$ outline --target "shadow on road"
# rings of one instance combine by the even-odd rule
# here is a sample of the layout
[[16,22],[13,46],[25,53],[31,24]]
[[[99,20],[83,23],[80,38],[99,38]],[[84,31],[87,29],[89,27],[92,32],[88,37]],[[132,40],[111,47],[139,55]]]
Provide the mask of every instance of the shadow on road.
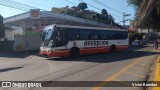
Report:
[[160,54],[160,53],[156,52],[139,51],[138,51],[123,51],[119,52],[112,53],[104,54],[106,53],[101,54],[97,54],[87,55],[80,56],[73,58],[69,57],[63,58],[51,58],[46,60],[57,61],[77,61],[88,62],[103,63],[114,62],[126,60],[131,59],[137,58],[145,56],[149,56],[153,55]]
[[137,50],[149,47],[150,46],[138,46],[140,47],[133,46],[129,46],[131,47],[126,50],[130,51]]
[[14,58],[25,58],[29,56],[39,56],[40,58],[39,51],[37,50],[35,51],[30,51],[24,52],[26,51],[22,52],[0,52],[0,57]]
[[20,69],[24,67],[13,67],[11,68],[0,69],[0,72],[5,72],[13,70]]
[[[144,49],[148,47],[149,46],[145,46],[141,47],[131,47],[124,51],[113,53],[106,53],[108,54],[104,53],[98,54],[86,55],[80,56],[73,58],[65,57],[67,58],[43,58],[51,61],[77,61],[88,62],[103,63],[113,62],[125,60],[130,59],[137,58],[139,57],[153,55],[158,54],[160,53],[154,52],[140,51],[136,51],[134,50],[139,50],[144,48]],[[30,51],[26,52],[22,52],[12,53],[14,52],[8,53],[9,52],[5,53],[0,52],[0,57],[15,58],[25,58],[31,56],[35,56],[42,57],[39,55],[39,51]]]

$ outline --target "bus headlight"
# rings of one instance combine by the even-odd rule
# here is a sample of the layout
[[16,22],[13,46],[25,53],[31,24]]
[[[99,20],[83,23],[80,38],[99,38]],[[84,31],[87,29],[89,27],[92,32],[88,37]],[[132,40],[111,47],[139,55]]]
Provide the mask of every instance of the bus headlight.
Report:
[[49,52],[48,50],[48,53],[52,53],[51,49]]

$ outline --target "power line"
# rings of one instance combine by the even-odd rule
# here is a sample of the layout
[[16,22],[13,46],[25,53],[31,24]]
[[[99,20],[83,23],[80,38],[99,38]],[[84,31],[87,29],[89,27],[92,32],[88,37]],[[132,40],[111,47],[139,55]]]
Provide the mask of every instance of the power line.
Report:
[[24,11],[29,11],[26,9],[18,8],[14,6],[3,4],[5,3],[0,3],[0,5],[3,5],[4,6],[13,8]]
[[[0,0],[0,5],[1,5],[12,8],[24,11],[30,11],[30,9],[39,9],[43,11],[47,11],[47,10],[42,9],[35,7],[24,4],[20,3],[10,0]],[[46,12],[46,15],[51,15],[47,12]]]
[[[28,1],[28,2],[36,4],[42,6],[42,4],[36,3],[30,0],[25,0],[23,1]],[[70,3],[71,4],[76,5],[78,5],[68,0],[64,0],[66,1]],[[49,7],[49,8],[53,8],[51,7]],[[47,5],[44,6],[47,6],[48,7]]]
[[31,9],[39,9],[36,7],[31,6],[24,4],[20,3],[10,0],[0,0],[0,5],[1,5],[13,8],[25,11],[27,11]]
[[[92,0],[95,2],[111,10],[118,13],[123,14],[123,19],[122,23],[123,21],[123,26],[125,26],[125,22],[129,20],[125,20],[126,15],[127,16],[130,16],[130,14],[125,14],[125,12],[122,12],[113,8],[106,5],[98,0]],[[120,17],[117,15],[116,15],[116,16]],[[121,16],[121,18],[122,18],[122,17]]]
[[[45,11],[46,11],[46,10],[35,7],[28,5],[16,2],[12,0],[0,0],[0,4],[4,6],[6,6],[17,9],[25,11],[29,11],[31,9],[39,9]],[[98,10],[102,10],[101,9],[96,7],[92,5],[87,3],[88,5]],[[117,17],[121,18],[123,18],[119,16],[114,14],[110,14]],[[79,0],[81,2],[85,2],[83,0]],[[32,3],[36,3],[34,2],[32,2]],[[30,0],[27,1],[30,1],[31,2]],[[71,2],[70,0],[69,2]],[[36,4],[38,4],[37,2]],[[69,0],[67,0],[67,1],[68,1]]]
[[[0,0],[0,5],[1,5],[12,8],[21,10],[26,11],[29,11],[31,9],[35,9],[31,6],[31,7],[28,5],[27,5],[20,3],[14,3],[14,6],[12,1],[11,3],[11,0],[4,0],[2,1]],[[60,14],[60,16],[64,16],[65,17],[64,15],[66,14],[62,14],[58,12],[54,12],[54,15],[58,17]],[[102,25],[106,25],[105,24],[98,22],[96,23],[89,23],[92,24],[96,24],[97,25],[98,24],[102,26]],[[51,13],[45,10],[44,10],[46,15],[51,15]],[[74,19],[76,18],[74,17],[69,17]],[[23,8],[22,7],[21,9],[22,5],[24,5]],[[85,20],[87,21],[87,19],[82,19]],[[35,8],[38,9],[39,9],[39,8]],[[8,2],[5,2],[6,1]],[[17,4],[19,5],[16,5]],[[20,6],[21,6],[21,7],[20,8]],[[42,9],[40,9],[40,10],[41,10]],[[63,19],[62,18],[62,20],[63,20]],[[28,10],[28,9],[29,9],[29,10]]]
[[123,17],[113,14],[110,15],[112,15],[122,19]]
[[79,0],[77,1],[83,2],[92,7],[96,9],[101,11],[101,9],[92,5],[88,3],[83,1],[84,0]]
[[65,0],[68,2],[74,5],[78,5],[68,0]]
[[111,10],[120,14],[122,14],[124,13],[120,11],[108,6],[97,0],[92,0],[95,2]]
[[36,7],[35,7],[21,3],[13,1],[14,0],[0,0],[3,1],[8,2],[9,4],[9,2],[13,4],[25,7],[32,8],[38,8]]
[[[79,0],[77,1],[83,2],[92,7],[96,9],[101,11],[102,9],[99,8],[88,3],[83,1],[84,0]],[[109,13],[110,15],[115,16],[122,19],[123,17],[113,14]]]
[[27,1],[31,3],[36,4],[40,6],[44,6],[49,8],[53,8],[52,7],[48,7],[48,5],[44,5],[43,3],[43,5],[38,3],[36,3],[30,0],[25,0],[23,1]]
[[[1,5],[13,8],[25,11],[29,11],[31,9],[38,9],[39,8],[28,5],[20,3],[10,0],[0,0],[0,5]],[[90,4],[87,4],[99,10],[102,10]],[[50,14],[46,12],[46,14],[50,15]],[[44,11],[45,11],[47,10],[40,9]],[[114,15],[115,16],[119,17],[120,16]],[[79,0],[81,1],[83,0]],[[57,13],[56,11],[55,13]],[[113,14],[112,13],[112,15],[113,15]]]
[[[101,11],[101,9],[96,7],[95,6],[88,3],[87,3],[88,5],[96,9]],[[65,0],[68,2],[74,5],[78,5],[68,0]],[[110,14],[117,17],[121,18],[123,18],[119,16],[114,14]],[[26,1],[29,1],[33,3],[38,4],[38,3],[33,2],[29,0]],[[84,2],[83,0],[79,0],[80,2]],[[86,2],[85,2],[85,3],[86,3]]]

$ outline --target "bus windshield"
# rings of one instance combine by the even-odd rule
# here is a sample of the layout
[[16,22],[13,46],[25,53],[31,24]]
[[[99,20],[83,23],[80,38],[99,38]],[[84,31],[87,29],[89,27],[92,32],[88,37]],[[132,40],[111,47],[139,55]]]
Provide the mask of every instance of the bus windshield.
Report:
[[54,44],[54,33],[55,29],[54,31],[55,26],[51,25],[53,26],[49,26],[45,27],[42,33],[42,46],[53,46]]
[[53,30],[49,29],[50,30],[44,30],[42,34],[42,42],[47,41],[45,40],[50,40],[53,35]]
[[42,42],[46,41],[47,40],[51,40],[52,36],[53,38],[55,25],[51,25],[46,27],[45,27],[42,34]]

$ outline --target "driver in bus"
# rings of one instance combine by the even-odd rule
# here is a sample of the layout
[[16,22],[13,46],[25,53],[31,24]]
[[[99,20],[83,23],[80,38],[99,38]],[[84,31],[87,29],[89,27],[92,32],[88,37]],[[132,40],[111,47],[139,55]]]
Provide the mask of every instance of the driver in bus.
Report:
[[57,41],[62,41],[61,33],[59,32],[58,31]]
[[62,34],[61,32],[56,33],[58,34],[56,38],[57,40],[57,46],[62,46],[64,44]]

